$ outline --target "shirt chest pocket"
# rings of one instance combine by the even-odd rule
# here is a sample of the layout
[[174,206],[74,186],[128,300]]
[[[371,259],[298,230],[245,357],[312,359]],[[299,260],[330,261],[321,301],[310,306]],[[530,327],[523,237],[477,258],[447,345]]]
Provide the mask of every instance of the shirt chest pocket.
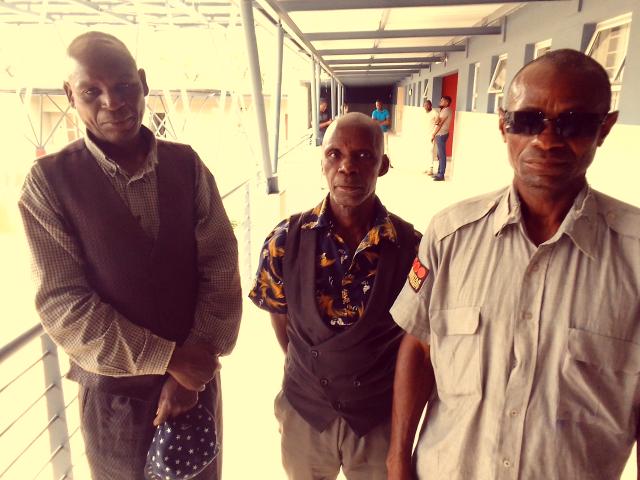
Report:
[[581,330],[570,328],[569,332],[567,350],[560,373],[559,397],[557,416],[558,420],[568,420],[598,425],[618,433],[628,434],[636,429],[630,427],[635,420],[635,407],[638,403],[638,381],[640,373],[640,346],[634,343]]
[[482,394],[481,376],[480,334],[479,336],[480,311],[479,307],[463,307],[436,311],[431,315],[430,322],[432,331],[431,352],[434,368],[438,395],[442,401],[452,400],[456,397]]

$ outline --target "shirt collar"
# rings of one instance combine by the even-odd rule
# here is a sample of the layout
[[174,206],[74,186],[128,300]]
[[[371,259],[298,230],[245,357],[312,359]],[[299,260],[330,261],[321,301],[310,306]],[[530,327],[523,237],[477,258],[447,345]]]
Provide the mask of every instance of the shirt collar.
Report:
[[[581,251],[591,258],[596,258],[597,254],[596,241],[597,204],[591,188],[588,184],[577,195],[571,208],[554,236],[545,243],[555,243],[564,233],[572,240]],[[494,214],[494,235],[499,235],[508,225],[520,223],[522,219],[520,200],[514,186],[512,184],[497,201],[497,205]]]
[[[120,168],[118,164],[107,156],[94,141],[91,134],[87,131],[84,139],[85,145],[103,171],[107,174],[113,177],[118,173],[126,177],[130,176],[124,170]],[[144,165],[135,175],[131,176],[130,180],[140,179],[155,169],[158,162],[157,153],[157,140],[151,131],[146,126],[142,125],[139,133],[147,140],[149,147],[146,160]]]
[[[367,235],[370,239],[370,245],[377,245],[381,239],[385,239],[393,243],[397,243],[397,232],[391,220],[388,212],[376,195],[375,202],[375,217],[372,227]],[[317,205],[311,212],[309,221],[302,226],[303,229],[333,229],[333,221],[329,205],[329,195],[327,195],[320,204]]]
[[576,245],[579,249],[589,257],[593,259],[597,258],[597,230],[596,226],[597,214],[597,202],[590,186],[586,185],[577,196],[572,207],[565,218],[560,228],[558,233],[565,233]]
[[521,214],[520,203],[515,188],[512,184],[493,204],[497,203],[494,214],[494,235],[499,235],[509,225],[518,223],[521,219]]

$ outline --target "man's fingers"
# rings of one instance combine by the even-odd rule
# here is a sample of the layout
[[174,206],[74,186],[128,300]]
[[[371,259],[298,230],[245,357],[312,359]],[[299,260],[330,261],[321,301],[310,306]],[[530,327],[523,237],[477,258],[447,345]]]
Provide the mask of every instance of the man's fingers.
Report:
[[159,404],[156,416],[153,422],[154,426],[158,426],[165,422],[169,416],[170,412],[170,405],[168,401],[161,400]]

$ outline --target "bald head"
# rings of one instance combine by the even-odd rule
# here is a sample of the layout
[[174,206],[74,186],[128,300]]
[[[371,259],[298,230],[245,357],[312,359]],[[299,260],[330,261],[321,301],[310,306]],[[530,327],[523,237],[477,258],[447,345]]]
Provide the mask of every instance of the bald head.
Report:
[[532,76],[548,78],[552,89],[554,85],[569,84],[589,95],[587,99],[597,111],[608,111],[611,100],[611,86],[607,72],[597,61],[581,52],[569,49],[561,49],[552,51],[528,63],[517,72],[509,86],[508,93],[507,109],[511,109],[512,102],[522,95],[526,82],[522,80]]
[[383,134],[378,123],[368,116],[358,112],[351,112],[341,116],[329,126],[324,136],[323,143],[323,147],[329,143],[336,131],[342,130],[348,128],[354,128],[363,131],[371,132],[367,137],[372,139],[372,143],[371,147],[382,154],[384,147],[384,141]]
[[68,76],[64,84],[64,89],[71,106],[75,108],[90,133],[110,148],[137,148],[142,145],[139,134],[145,109],[145,97],[149,91],[144,71],[137,68],[135,60],[123,42],[111,35],[100,32],[88,32],[77,37],[72,41],[67,50],[69,65]]
[[114,36],[103,32],[92,31],[77,36],[70,44],[67,49],[67,56],[70,62],[68,73],[71,77],[78,64],[87,65],[96,61],[105,62],[116,62],[127,65],[137,71],[137,68],[135,60],[124,43]]

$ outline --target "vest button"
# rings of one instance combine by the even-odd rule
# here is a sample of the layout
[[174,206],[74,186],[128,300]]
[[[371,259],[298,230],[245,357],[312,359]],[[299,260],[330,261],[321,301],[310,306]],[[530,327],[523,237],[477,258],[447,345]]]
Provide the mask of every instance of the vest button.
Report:
[[359,380],[355,380],[353,383],[354,387],[356,387],[357,388],[361,386],[361,382]]
[[329,380],[325,378],[321,378],[323,379],[320,379],[320,384],[323,386],[327,386],[329,384]]
[[336,401],[334,405],[336,410],[341,410],[343,406],[343,405],[339,400],[337,403]]
[[320,353],[316,350],[312,350],[311,353],[311,354],[313,358],[318,358],[319,354]]

